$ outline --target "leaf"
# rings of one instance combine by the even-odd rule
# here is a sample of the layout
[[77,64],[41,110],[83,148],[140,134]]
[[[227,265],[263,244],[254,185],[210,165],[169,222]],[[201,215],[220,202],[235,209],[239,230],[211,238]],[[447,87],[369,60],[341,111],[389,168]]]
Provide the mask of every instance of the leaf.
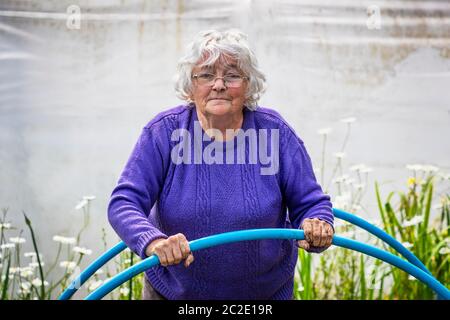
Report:
[[9,282],[9,273],[11,261],[11,256],[9,252],[8,253],[8,261],[6,271],[6,275],[5,280],[3,284],[3,288],[2,293],[1,300],[6,300],[7,298],[7,293]]
[[383,224],[385,228],[386,229],[387,229],[387,225],[385,217],[385,214],[381,200],[381,197],[379,191],[378,183],[376,182],[375,181],[375,186],[376,196],[377,202],[381,217]]
[[40,256],[35,237],[33,229],[31,225],[31,222],[24,211],[22,211],[23,214],[25,218],[25,221],[30,231],[33,245],[35,253],[37,258],[40,276],[41,279],[40,294],[39,296],[41,300],[45,300],[45,290],[44,279],[44,275],[41,262],[40,260]]
[[395,238],[395,235],[394,226],[397,227],[397,231],[398,231],[401,237],[401,239],[404,239],[403,226],[399,223],[391,206],[389,202],[386,202],[385,207],[387,215],[392,226],[392,234]]
[[366,300],[366,282],[364,268],[364,258],[362,254],[360,256],[360,292],[361,292],[360,296],[361,300]]

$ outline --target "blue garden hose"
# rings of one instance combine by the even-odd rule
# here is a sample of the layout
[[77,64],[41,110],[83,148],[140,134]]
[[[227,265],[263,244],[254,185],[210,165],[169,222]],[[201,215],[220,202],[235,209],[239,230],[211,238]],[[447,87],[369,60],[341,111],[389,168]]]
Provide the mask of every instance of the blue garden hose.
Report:
[[[335,217],[341,219],[358,226],[365,230],[374,235],[388,244],[404,257],[411,263],[430,275],[432,275],[430,271],[426,267],[417,257],[402,244],[390,235],[381,229],[371,224],[365,220],[353,214],[351,214],[339,209],[333,208],[333,212]],[[439,294],[437,299],[444,299]]]
[[431,275],[431,273],[425,266],[412,252],[407,249],[398,241],[390,235],[381,229],[371,224],[365,220],[353,214],[348,213],[342,210],[333,208],[334,216],[340,219],[344,220],[360,227],[365,230],[374,235],[388,244],[404,257],[411,263]]
[[[413,276],[427,285],[441,297],[450,301],[450,291],[433,277],[416,266],[399,258],[393,254],[363,243],[337,236],[333,236],[332,244],[345,248],[357,251],[379,259],[389,263],[399,268]],[[289,239],[304,240],[304,231],[295,229],[254,229],[250,230],[246,230],[223,233],[199,239],[189,242],[191,251],[195,251],[229,243],[251,240],[272,239]],[[85,298],[85,300],[97,300],[102,298],[107,294],[128,280],[150,268],[159,264],[159,260],[157,256],[153,255],[118,274],[98,288]]]
[[[357,216],[338,209],[333,208],[333,210],[335,217],[346,221],[358,226],[379,238],[388,244],[403,256],[411,263],[431,275],[429,271],[417,257],[394,238],[381,229],[373,225],[361,218]],[[70,299],[75,292],[100,268],[111,259],[126,248],[125,242],[120,242],[101,256],[85,269],[70,285],[61,295],[58,299],[61,300],[65,300]]]
[[75,292],[99,269],[110,260],[125,249],[128,248],[124,242],[120,242],[112,248],[107,251],[92,263],[82,272],[80,274],[77,278],[73,280],[69,286],[61,295],[58,299],[61,300],[66,300],[70,299]]

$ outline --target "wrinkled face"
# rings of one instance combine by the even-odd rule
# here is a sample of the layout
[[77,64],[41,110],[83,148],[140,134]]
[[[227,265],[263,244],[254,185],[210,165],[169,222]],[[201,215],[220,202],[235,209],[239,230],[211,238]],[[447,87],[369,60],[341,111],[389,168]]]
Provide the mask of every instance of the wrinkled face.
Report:
[[[207,116],[210,115],[221,116],[232,115],[242,111],[244,106],[245,96],[247,89],[247,80],[242,81],[242,84],[238,87],[227,87],[223,79],[217,78],[212,86],[210,85],[202,85],[195,79],[193,79],[193,89],[190,97],[194,102],[199,112]],[[243,73],[238,69],[236,61],[230,58],[226,59],[219,59],[214,66],[210,66],[200,67],[201,61],[194,68],[192,72],[193,75],[204,73],[209,73],[214,74],[218,77],[222,77],[226,75],[243,75]]]

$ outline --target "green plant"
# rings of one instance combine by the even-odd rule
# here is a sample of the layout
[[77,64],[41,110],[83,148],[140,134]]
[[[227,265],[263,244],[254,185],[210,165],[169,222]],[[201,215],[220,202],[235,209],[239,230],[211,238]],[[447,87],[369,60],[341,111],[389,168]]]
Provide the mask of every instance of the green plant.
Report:
[[[432,202],[434,195],[434,186],[436,177],[433,171],[425,171],[422,177],[413,176],[408,181],[408,190],[404,192],[391,192],[383,203],[381,199],[378,185],[376,185],[376,192],[379,209],[383,222],[384,229],[403,243],[417,256],[440,282],[446,284],[450,281],[450,270],[448,250],[449,240],[449,194],[440,195],[440,213],[433,218],[431,214]],[[393,280],[392,289],[389,295],[390,299],[433,299],[435,295],[430,289],[420,282],[409,276],[405,273],[393,268],[391,272]],[[398,203],[393,204],[395,195]]]
[[[378,205],[380,219],[369,219],[401,242],[417,256],[440,282],[446,285],[450,282],[449,253],[450,240],[449,233],[450,209],[450,197],[448,185],[450,175],[441,174],[438,179],[438,168],[427,165],[408,165],[407,169],[412,170],[413,176],[408,179],[408,191],[391,191],[384,201],[381,196],[378,183],[375,183],[375,201]],[[307,253],[300,248],[296,272],[294,298],[299,299],[360,299],[364,300],[383,299],[435,299],[435,294],[423,284],[399,269],[383,262],[346,249],[332,247],[319,255]],[[343,161],[350,131],[350,125],[355,118],[342,119],[347,125],[347,132],[340,151],[335,154],[336,162],[329,180],[333,184],[327,183],[325,192],[332,195],[334,207],[358,214],[367,213],[362,202],[369,183],[367,174],[373,170],[362,164],[353,165],[346,174]],[[335,234],[364,242],[399,255],[394,250],[378,239],[352,225],[335,221]],[[325,155],[327,136],[332,130],[327,128],[319,131],[323,137],[321,166],[319,171],[321,184],[325,182]],[[436,184],[439,182],[447,183],[439,192]],[[439,198],[439,204],[432,207],[432,200]],[[437,210],[433,216],[432,209]]]
[[[31,220],[27,214],[23,212],[24,217],[32,242],[33,252],[25,252],[24,257],[32,259],[28,264],[21,259],[22,244],[27,240],[21,237],[22,231],[20,229],[18,237],[8,237],[11,233],[17,233],[18,230],[7,221],[8,208],[2,209],[2,216],[0,220],[0,299],[5,300],[31,300],[56,299],[69,285],[74,278],[81,270],[81,265],[84,257],[93,253],[90,249],[84,248],[79,246],[83,233],[89,225],[90,203],[95,197],[89,196],[84,198],[76,207],[77,211],[83,209],[83,218],[82,227],[75,237],[67,237],[56,235],[52,238],[58,245],[54,261],[47,266],[43,259],[42,250],[38,245],[39,239],[33,227]],[[106,272],[100,269],[93,276],[80,290],[90,292],[116,274],[133,265],[136,260],[135,254],[127,249],[108,264],[114,267],[113,272],[109,272],[109,267],[105,266]],[[143,273],[121,286],[107,296],[111,299],[118,299],[135,300],[141,298],[143,282]],[[102,238],[105,250],[107,250],[106,233],[104,228]],[[59,265],[60,269],[56,269]]]

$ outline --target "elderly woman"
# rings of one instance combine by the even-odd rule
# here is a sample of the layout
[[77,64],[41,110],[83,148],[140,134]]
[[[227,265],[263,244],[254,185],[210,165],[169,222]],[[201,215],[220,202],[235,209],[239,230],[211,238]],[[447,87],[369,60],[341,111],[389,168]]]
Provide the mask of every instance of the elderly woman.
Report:
[[[108,210],[109,221],[116,232],[131,250],[143,258],[156,254],[162,264],[145,272],[144,299],[291,299],[293,295],[294,272],[298,254],[298,246],[310,252],[320,252],[329,247],[334,233],[332,207],[329,196],[324,194],[313,173],[311,161],[303,142],[285,120],[276,111],[258,106],[257,102],[264,88],[265,77],[258,68],[256,57],[250,49],[245,35],[235,29],[223,32],[213,31],[201,32],[189,47],[187,54],[179,61],[176,91],[187,103],[160,113],[144,127],[112,194]],[[303,228],[306,241],[282,240],[272,239],[234,243],[195,252],[195,262],[188,241],[219,233],[256,228]]]

